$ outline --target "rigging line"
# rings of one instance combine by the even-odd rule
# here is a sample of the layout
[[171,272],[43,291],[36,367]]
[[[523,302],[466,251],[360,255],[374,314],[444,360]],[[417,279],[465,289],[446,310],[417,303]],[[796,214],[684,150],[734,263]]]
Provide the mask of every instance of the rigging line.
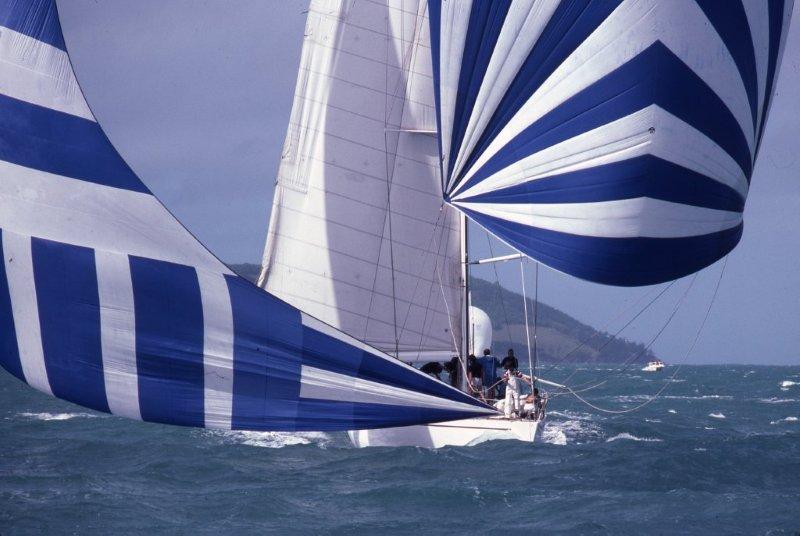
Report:
[[[389,151],[390,147],[388,127],[390,108],[388,87],[389,85],[389,74],[388,63],[390,43],[388,36],[390,31],[388,18],[387,20],[386,58],[385,79],[385,86],[387,90],[385,98],[384,129],[384,151],[385,167],[387,186],[387,212],[389,240],[390,269],[392,285],[392,298],[393,328],[395,343],[395,355],[399,357],[399,340],[397,326],[397,306],[393,238],[392,226],[391,187],[393,180],[392,166],[390,164]],[[398,147],[395,144],[394,151],[395,160]],[[379,254],[379,261],[376,273],[380,268],[380,251]],[[402,30],[402,19],[401,21],[401,32]]]
[[[556,366],[563,365],[566,359],[584,346],[595,337],[604,333],[608,333],[608,328],[634,308],[647,297],[657,291],[659,287],[653,287],[641,295],[632,303],[624,304],[619,312],[599,330],[595,330],[587,337],[580,341],[578,345],[553,362],[543,374],[547,374],[553,370]],[[610,336],[613,340],[618,333]]]
[[[623,373],[630,367],[632,363],[639,359],[645,352],[649,351],[652,346],[670,324],[683,303],[686,297],[696,281],[699,274],[695,273],[683,293],[677,301],[671,313],[665,322],[655,335],[641,350],[625,360],[622,368],[609,375],[608,379],[615,377]],[[592,382],[585,382],[575,387],[582,387]],[[571,378],[577,371],[576,369],[568,378]]]
[[525,287],[525,279],[524,266],[527,259],[520,259],[520,265],[521,281],[523,297],[523,304],[525,325],[529,370],[532,380],[534,377],[531,350],[531,342],[528,317],[528,303]]
[[[573,395],[577,399],[591,408],[604,413],[617,414],[621,414],[630,413],[638,410],[648,405],[661,396],[673,382],[684,363],[696,346],[697,343],[710,315],[711,310],[716,299],[727,264],[728,258],[726,254],[715,287],[702,321],[696,333],[691,344],[673,373],[662,387],[650,398],[637,406],[623,410],[612,410],[600,407],[588,401],[577,393],[580,392],[568,388],[569,393]],[[691,283],[696,279],[697,273]]]
[[[454,348],[459,348],[459,345],[455,337],[455,333],[453,329],[452,318],[442,282],[441,274],[437,262],[436,271],[443,300],[445,304],[451,336],[454,344]],[[461,361],[460,352],[458,352],[460,362]]]
[[[677,282],[674,280],[667,285],[653,298],[635,315],[603,343],[596,351],[601,352],[615,340],[618,335],[628,327],[640,316],[668,290]],[[579,345],[563,357],[565,359],[585,345],[593,337],[589,337],[585,342]],[[577,371],[573,371],[562,383],[566,383]],[[556,364],[553,364],[547,372],[552,371]]]
[[[500,284],[497,268],[497,263],[492,263],[492,267],[494,272],[497,289],[501,307],[503,313],[506,331],[507,333],[508,341],[513,347],[514,343],[512,338],[508,316],[503,297],[503,290]],[[491,258],[495,256],[490,236],[488,231],[485,231]]]
[[539,301],[538,297],[539,289],[539,265],[538,261],[535,261],[535,283],[534,306],[533,344],[533,358],[532,379],[536,372],[538,361],[538,333],[537,335],[538,327],[538,307]]
[[[427,247],[423,250],[423,256],[428,255],[434,255],[434,268],[439,256],[441,255],[441,246],[435,241],[436,233],[439,229],[439,223],[441,219],[444,205],[441,205],[438,213],[437,218],[433,225]],[[417,294],[422,277],[422,273],[424,266],[424,258],[416,277],[416,281],[414,290],[411,295],[411,299],[400,331],[400,336],[402,337],[411,311],[411,307]],[[428,302],[426,308],[426,315],[429,308],[430,298],[430,293],[431,287],[428,292],[429,296]],[[442,226],[442,233],[448,228],[445,222]],[[431,274],[430,282],[432,287],[434,283],[433,274]],[[437,246],[436,252],[431,249],[432,244]]]
[[[428,316],[432,311],[431,302],[434,295],[432,291],[435,282],[432,274],[428,291],[428,298],[425,305],[425,312],[417,352],[418,358],[422,351],[423,342],[425,335],[425,326],[428,325]],[[435,231],[442,213],[444,205],[440,209],[439,215],[434,231],[431,236],[431,242],[436,245],[437,250],[434,259],[433,271],[435,272],[439,263],[439,258],[441,251],[441,241],[436,242],[436,236]],[[408,319],[410,311],[409,307],[401,332],[401,336],[405,329],[406,323]],[[447,240],[444,244],[446,253],[452,233],[448,233]],[[446,222],[442,226],[442,230],[441,235],[448,228]],[[435,308],[432,314],[436,314]],[[422,279],[420,278],[417,283]]]
[[[657,332],[642,349],[630,356],[624,361],[621,368],[609,375],[606,381],[621,374],[627,370],[631,364],[640,358],[645,352],[649,351],[651,347],[669,325],[676,314],[694,283],[697,277],[695,273],[689,284],[676,302],[672,311],[665,322]],[[588,382],[584,382],[573,387],[574,388],[580,388],[585,386],[594,382],[594,380]],[[574,371],[568,378],[572,377],[577,371]]]

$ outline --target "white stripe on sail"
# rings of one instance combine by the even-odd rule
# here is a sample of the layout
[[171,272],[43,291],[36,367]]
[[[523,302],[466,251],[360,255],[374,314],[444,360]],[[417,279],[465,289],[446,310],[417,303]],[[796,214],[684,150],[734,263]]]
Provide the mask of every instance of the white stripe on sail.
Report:
[[[387,354],[379,352],[374,348],[354,338],[321,321],[301,311],[301,319],[303,326],[307,327],[336,339],[370,354],[403,366],[393,357]],[[429,378],[426,374],[415,368],[410,366],[406,366],[407,370],[422,377]],[[442,401],[438,397],[432,397]],[[452,356],[452,353],[447,354]]]
[[0,31],[0,68],[0,93],[16,99],[94,121],[94,118],[84,99],[74,75],[68,55],[60,49],[8,28],[3,27]]
[[656,238],[673,238],[697,236],[717,232],[734,227],[742,221],[742,213],[704,208],[642,197],[633,199],[587,203],[517,204],[454,203],[458,206],[507,221],[533,227],[581,236],[615,238],[651,237]]
[[219,272],[230,273],[228,269],[212,255],[177,222],[153,195],[73,179],[0,161],[0,228],[26,235],[40,237],[59,242],[109,251],[123,251],[127,254],[199,267]]
[[452,136],[455,107],[457,98],[462,59],[467,35],[472,4],[471,0],[442,2],[441,11],[440,70],[440,83],[439,87],[441,122],[441,147],[443,158],[444,177],[448,177],[448,158]]
[[766,88],[766,83],[769,55],[769,22],[767,5],[759,0],[751,1],[744,0],[743,5],[747,18],[753,44],[757,81],[757,125],[761,125]]
[[[700,77],[725,103],[738,122],[752,151],[754,134],[747,96],[741,76],[723,41],[713,29],[705,16],[693,0],[676,0],[672,2],[650,0],[634,2],[629,0],[618,7],[556,70],[512,118],[470,169],[461,184],[465,182],[493,156],[523,130],[568,99],[628,62],[655,42],[659,40]],[[716,61],[708,61],[711,55]]]
[[233,320],[230,296],[224,275],[201,270],[197,270],[202,302],[204,325],[204,388],[205,428],[231,429],[233,381]]
[[8,232],[4,228],[2,238],[4,259],[21,365],[25,380],[29,385],[43,392],[52,395],[44,359],[37,296],[35,285],[30,237]]
[[451,163],[452,174],[457,175],[470,155],[486,126],[541,34],[559,4],[559,0],[513,0],[495,46],[467,125],[465,132],[455,163]]
[[141,420],[138,392],[138,375],[137,370],[134,302],[129,260],[127,255],[97,250],[95,254],[100,308],[101,336],[101,344],[106,393],[110,412],[114,414]]
[[464,403],[446,400],[438,397],[351,376],[303,365],[301,369],[301,379],[300,398],[338,401],[347,402],[429,408],[456,411],[483,412],[489,414],[493,411]]
[[[681,120],[657,106],[653,105],[623,118],[554,145],[523,159],[485,179],[469,189],[462,191],[454,197],[456,201],[531,181],[621,161],[644,155],[651,155],[694,171],[733,188],[743,199],[747,196],[749,186],[744,172],[731,156],[705,135]],[[653,125],[659,126],[652,134],[648,129]]]

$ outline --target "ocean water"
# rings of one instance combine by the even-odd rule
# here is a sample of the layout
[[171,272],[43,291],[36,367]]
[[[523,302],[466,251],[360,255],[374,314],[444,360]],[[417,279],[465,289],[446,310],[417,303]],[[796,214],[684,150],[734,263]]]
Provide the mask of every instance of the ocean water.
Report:
[[[0,373],[0,534],[154,534],[284,533],[301,534],[509,534],[794,534],[800,533],[800,367],[700,366],[683,368],[663,396],[635,413],[616,415],[600,413],[567,396],[552,399],[542,442],[533,445],[512,441],[491,441],[473,447],[430,450],[411,448],[354,449],[343,434],[224,433],[140,423],[94,413],[34,392],[4,372]],[[578,369],[572,383],[606,378],[607,383],[583,394],[594,404],[615,409],[637,406],[656,392],[674,370],[651,374],[605,366]],[[557,368],[548,373],[556,381],[575,369]]]

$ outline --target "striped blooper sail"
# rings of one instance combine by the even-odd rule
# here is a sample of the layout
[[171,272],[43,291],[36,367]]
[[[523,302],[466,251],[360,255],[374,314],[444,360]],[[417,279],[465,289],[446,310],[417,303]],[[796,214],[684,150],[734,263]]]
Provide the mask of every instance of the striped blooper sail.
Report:
[[777,74],[793,0],[508,0],[504,1],[430,0],[431,37],[445,199],[492,233],[530,257],[570,275],[605,284],[632,286],[663,282],[697,271],[727,254],[741,238],[743,209]]
[[0,251],[0,363],[9,372],[42,392],[94,409],[141,420],[198,427],[264,430],[328,430],[391,426],[453,419],[490,411],[471,398],[351,338],[234,275],[175,220],[118,155],[89,110],[73,73],[53,0],[0,0]]

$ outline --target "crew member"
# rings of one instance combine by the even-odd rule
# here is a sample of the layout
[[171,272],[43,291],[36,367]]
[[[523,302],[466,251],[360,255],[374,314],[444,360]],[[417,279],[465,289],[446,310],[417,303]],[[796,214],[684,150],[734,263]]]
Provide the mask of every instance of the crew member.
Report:
[[430,362],[423,365],[420,369],[421,371],[434,377],[438,380],[441,380],[440,375],[444,369],[444,368],[440,363],[436,362]]
[[503,375],[503,380],[505,384],[505,390],[504,411],[505,417],[509,418],[515,414],[519,417],[520,403],[520,395],[521,387],[520,382],[523,381],[530,384],[530,378],[522,373],[512,366],[510,361],[504,365],[505,371]]
[[473,396],[483,398],[483,378],[484,368],[478,361],[474,355],[469,355],[467,363],[467,371],[469,383],[472,389]]
[[496,389],[493,385],[497,382],[497,368],[499,364],[496,358],[491,354],[491,350],[488,348],[483,350],[483,358],[478,359],[478,363],[482,365],[483,369],[483,384],[487,389],[486,396],[491,399],[495,399]]
[[507,365],[510,365],[514,371],[519,367],[518,361],[514,353],[513,348],[509,348],[508,351],[507,356],[502,359],[501,363],[501,367],[507,370]]

